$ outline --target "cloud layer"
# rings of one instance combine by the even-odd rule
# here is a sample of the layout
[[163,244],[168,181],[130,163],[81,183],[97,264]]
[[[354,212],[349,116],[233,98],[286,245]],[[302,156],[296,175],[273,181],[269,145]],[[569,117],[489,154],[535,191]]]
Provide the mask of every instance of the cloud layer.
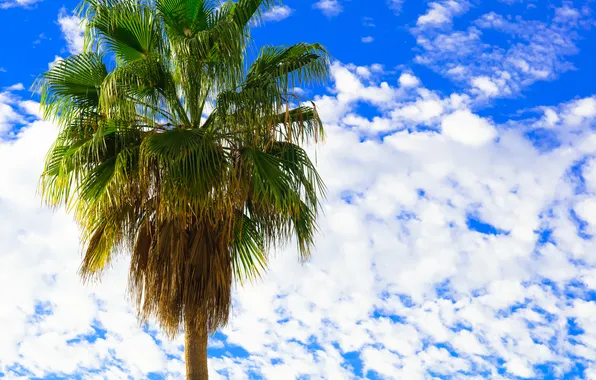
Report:
[[[595,282],[592,235],[596,229],[594,198],[596,139],[591,129],[596,113],[594,98],[581,99],[550,108],[558,120],[560,146],[544,152],[534,146],[528,134],[549,125],[541,115],[505,128],[477,115],[455,96],[443,97],[417,85],[412,74],[404,74],[401,88],[375,81],[375,68],[333,65],[334,93],[317,99],[329,127],[328,143],[318,151],[318,163],[330,189],[317,251],[310,263],[300,266],[290,247],[276,255],[264,282],[242,289],[236,294],[232,324],[214,339],[214,348],[222,341],[226,350],[213,348],[212,369],[225,378],[244,378],[253,372],[267,378],[293,378],[303,375],[328,378],[346,378],[376,373],[382,376],[417,379],[433,373],[471,378],[479,374],[536,377],[543,371],[570,371],[578,360],[589,368],[596,352],[589,330],[594,306],[589,297]],[[40,376],[55,373],[71,376],[84,370],[114,379],[128,374],[139,378],[155,372],[181,374],[181,342],[167,342],[154,330],[138,327],[125,296],[126,258],[122,258],[99,286],[82,286],[75,275],[79,260],[76,229],[65,215],[40,208],[34,191],[44,152],[55,134],[54,127],[23,113],[26,105],[13,93],[3,93],[4,105],[30,122],[13,137],[0,143],[0,158],[14,164],[1,167],[0,207],[7,223],[2,224],[1,278],[5,288],[17,289],[3,294],[2,332],[0,372]],[[379,114],[370,120],[352,113],[361,102],[377,108]],[[413,130],[423,122],[430,130]],[[239,353],[225,354],[235,346]],[[142,355],[133,347],[144,346]]]

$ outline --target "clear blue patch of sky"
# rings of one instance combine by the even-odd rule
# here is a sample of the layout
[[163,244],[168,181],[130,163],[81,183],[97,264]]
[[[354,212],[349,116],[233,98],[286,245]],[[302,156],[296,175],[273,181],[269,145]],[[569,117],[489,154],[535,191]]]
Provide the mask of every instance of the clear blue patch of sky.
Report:
[[386,311],[385,311],[381,309],[375,308],[371,315],[373,319],[387,319],[391,321],[392,323],[397,324],[405,324],[407,319],[403,316],[397,315],[392,315]]
[[435,286],[435,291],[438,298],[442,299],[453,300],[455,299],[452,293],[451,284],[449,279],[448,279],[441,282]]
[[592,301],[596,301],[596,291],[590,288],[584,283],[579,280],[572,280],[564,285],[563,293],[568,303],[570,303],[575,300]]
[[549,243],[556,245],[556,242],[553,241],[552,236],[552,235],[554,231],[552,228],[544,228],[539,230],[535,231],[538,235],[537,244],[539,247]]
[[570,219],[576,227],[577,231],[577,235],[581,238],[585,240],[589,240],[593,238],[593,235],[587,232],[589,225],[586,221],[580,218],[574,209],[570,209],[569,212],[569,217]]
[[220,332],[216,332],[214,338],[219,341],[224,343],[224,347],[208,347],[208,353],[209,357],[219,358],[223,357],[242,358],[248,358],[250,355],[248,351],[241,347],[231,343],[227,341],[227,336]]
[[83,342],[94,343],[99,339],[105,339],[108,332],[105,328],[103,328],[101,324],[98,320],[94,320],[92,327],[94,332],[88,334],[80,335],[75,338],[68,340],[66,344],[74,344]]
[[468,229],[487,235],[504,235],[509,234],[509,232],[498,228],[484,221],[478,216],[472,213],[468,213],[466,217],[466,224]]
[[574,194],[582,194],[586,192],[586,184],[585,179],[583,175],[583,171],[584,167],[588,161],[592,157],[586,156],[581,159],[575,162],[567,171],[567,176],[568,180],[574,188]]
[[537,128],[529,131],[524,134],[524,135],[532,144],[536,149],[542,153],[547,153],[551,151],[556,149],[561,146],[561,142],[560,142],[556,132],[554,130],[545,128]]
[[18,364],[13,364],[5,368],[7,375],[28,376],[33,376],[32,372],[31,372],[21,365],[17,363]]
[[363,361],[360,356],[360,352],[353,351],[342,354],[342,356],[355,376],[365,377]]

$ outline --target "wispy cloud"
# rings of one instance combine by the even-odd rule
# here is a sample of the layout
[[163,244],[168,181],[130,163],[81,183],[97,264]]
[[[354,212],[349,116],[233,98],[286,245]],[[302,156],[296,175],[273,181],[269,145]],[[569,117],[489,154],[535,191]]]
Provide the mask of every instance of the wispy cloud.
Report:
[[363,25],[363,26],[368,27],[375,27],[374,19],[370,17],[363,17],[362,21]]
[[343,11],[343,7],[338,0],[318,0],[314,5],[313,3],[313,8],[318,9],[322,12],[327,16],[331,17],[339,15]]
[[51,38],[48,38],[44,33],[40,33],[38,37],[33,43],[33,45],[38,45],[42,43],[42,41],[47,40],[51,40]]
[[366,36],[361,38],[361,42],[366,43],[370,43],[374,41],[374,38],[371,36]]
[[394,13],[399,14],[401,11],[403,4],[405,0],[387,0],[388,5],[389,7]]
[[[493,12],[485,14],[463,29],[454,30],[451,25],[451,18],[444,11],[448,7],[436,4],[433,9],[437,15],[430,17],[430,12],[418,19],[419,27],[412,29],[418,44],[424,51],[415,58],[418,63],[425,64],[446,76],[470,87],[476,93],[485,97],[510,96],[536,81],[550,80],[573,67],[566,57],[577,52],[575,42],[578,38],[578,29],[587,25],[581,12],[567,5],[554,9],[554,17],[549,21],[527,21],[521,18],[511,19]],[[483,41],[483,31],[489,30],[500,33],[508,43],[504,45],[488,44]],[[442,29],[428,28],[427,24],[442,25]],[[456,9],[454,4],[450,9]]]
[[0,9],[6,9],[16,7],[26,7],[24,8],[30,7],[44,0],[0,0]]
[[275,6],[273,7],[263,14],[263,19],[266,21],[280,21],[287,18],[292,14],[293,10],[285,4],[280,6]]

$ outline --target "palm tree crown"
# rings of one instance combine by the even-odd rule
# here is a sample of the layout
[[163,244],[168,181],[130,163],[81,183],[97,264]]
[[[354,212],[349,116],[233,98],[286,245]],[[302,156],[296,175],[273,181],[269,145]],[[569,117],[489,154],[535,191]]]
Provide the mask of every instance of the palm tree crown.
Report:
[[263,47],[249,66],[250,26],[260,19],[261,12],[274,5],[272,0],[243,0],[223,2],[212,0],[85,0],[80,9],[85,21],[85,51],[58,62],[39,79],[44,117],[59,124],[59,134],[48,155],[40,183],[45,201],[72,210],[83,234],[84,252],[81,274],[85,280],[100,275],[118,251],[131,255],[129,287],[141,321],[154,317],[170,337],[178,333],[183,324],[211,333],[228,321],[233,282],[254,279],[265,269],[269,250],[295,237],[301,258],[307,258],[312,246],[323,183],[302,145],[323,137],[323,128],[313,103],[304,103],[292,89],[321,82],[327,77],[328,55],[320,45],[302,43],[285,47]]

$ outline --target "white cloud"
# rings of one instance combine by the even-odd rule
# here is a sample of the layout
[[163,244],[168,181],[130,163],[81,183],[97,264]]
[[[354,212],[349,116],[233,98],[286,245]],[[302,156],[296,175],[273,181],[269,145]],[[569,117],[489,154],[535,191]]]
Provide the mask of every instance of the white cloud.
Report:
[[342,123],[348,126],[355,127],[363,131],[367,130],[374,133],[377,132],[383,132],[390,131],[394,129],[394,127],[389,119],[384,118],[376,117],[371,121],[365,118],[358,115],[352,114],[348,114],[342,119]]
[[418,123],[425,123],[437,118],[443,114],[445,107],[440,100],[431,98],[432,99],[421,99],[414,101],[416,102],[406,104],[392,112],[392,116],[397,119],[401,119]]
[[401,87],[415,87],[419,86],[420,82],[420,80],[415,76],[409,73],[402,73],[398,80]]
[[40,104],[38,102],[31,100],[25,100],[19,102],[19,106],[27,115],[34,116],[38,118],[41,118],[40,108]]
[[534,372],[525,360],[517,357],[512,357],[506,364],[507,371],[512,374],[518,376],[522,378],[530,378],[534,377]]
[[66,41],[68,50],[72,54],[77,54],[82,52],[84,48],[83,26],[81,18],[73,14],[70,14],[63,8],[60,12],[58,19],[58,23],[62,32],[63,36]]
[[373,72],[378,73],[383,73],[384,70],[383,65],[377,63],[375,64],[370,65],[370,68]]
[[596,158],[591,158],[593,159],[588,160],[582,169],[582,174],[585,179],[588,190],[592,193],[596,193]]
[[16,98],[9,92],[0,92],[0,138],[12,128],[16,124],[20,124],[25,122],[25,118],[19,113],[15,110],[15,106],[17,102]]
[[372,74],[370,69],[368,67],[364,66],[357,66],[355,70],[356,74],[361,78],[368,79],[370,78]]
[[464,13],[469,9],[469,3],[465,0],[444,0],[440,2],[431,2],[429,5],[429,10],[425,14],[420,16],[417,21],[417,26],[437,26],[451,22],[454,16]]
[[361,38],[361,42],[366,43],[370,43],[374,41],[374,38],[371,36],[366,36]]
[[547,127],[552,127],[556,125],[560,120],[560,118],[556,111],[552,109],[548,108],[544,110],[544,116],[543,118],[546,123]]
[[313,8],[318,9],[323,12],[326,16],[331,17],[336,16],[343,11],[343,7],[338,0],[318,0],[314,5],[313,3]]
[[456,141],[460,142],[467,145],[476,146],[482,146],[494,139],[497,134],[495,128],[486,120],[466,110],[459,110],[443,118],[441,123],[442,133]]
[[488,353],[486,347],[480,343],[476,336],[467,330],[462,330],[455,335],[451,342],[451,344],[459,351],[471,355],[487,355]]
[[273,7],[267,11],[263,15],[263,19],[266,21],[280,21],[289,17],[294,10],[286,5],[278,5]]
[[357,101],[367,101],[377,105],[390,104],[395,94],[395,90],[390,87],[385,81],[375,86],[366,86],[361,79],[367,79],[371,72],[379,72],[380,67],[374,65],[369,68],[346,66],[336,63],[331,66],[331,71],[336,83],[336,90],[338,93],[337,100],[343,103],[347,106]]
[[44,0],[0,0],[0,9],[4,9],[16,7],[30,7]]
[[555,13],[555,21],[563,23],[574,23],[578,21],[581,17],[581,13],[576,9],[569,6],[569,4],[563,4],[563,6],[559,8],[556,8]]
[[585,98],[579,99],[563,105],[559,111],[560,118],[559,123],[564,123],[570,131],[578,128],[582,128],[586,123],[591,123],[596,117],[596,97]]
[[65,58],[63,58],[59,56],[55,56],[53,61],[48,64],[48,69],[50,69],[57,63],[64,59]]
[[489,77],[485,76],[481,76],[472,79],[472,86],[480,90],[485,96],[489,97],[493,97],[498,96],[500,92],[499,88]]
[[5,88],[6,91],[21,91],[25,89],[24,85],[22,83],[19,83],[15,84]]
[[577,214],[580,218],[588,223],[593,231],[596,232],[596,198],[588,198],[581,201],[575,206],[575,210]]
[[596,116],[596,98],[586,98],[578,100],[574,105],[571,111],[573,115],[584,118],[591,118]]

